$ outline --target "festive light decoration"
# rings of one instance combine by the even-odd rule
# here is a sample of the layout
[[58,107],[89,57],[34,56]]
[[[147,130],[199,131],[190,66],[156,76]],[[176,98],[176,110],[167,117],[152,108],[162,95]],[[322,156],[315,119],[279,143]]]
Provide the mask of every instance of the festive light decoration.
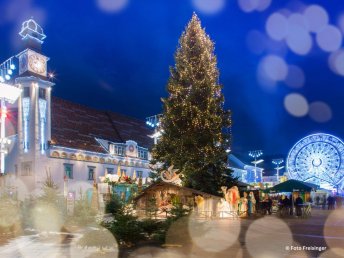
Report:
[[279,166],[285,161],[282,159],[273,159],[272,162],[275,166],[276,164],[275,170],[276,168],[276,172],[277,182],[279,182],[279,176],[280,178],[279,171],[284,168],[284,166]]
[[344,143],[338,138],[332,135],[320,133],[307,136],[302,139],[293,146],[288,155],[287,162],[287,168],[290,178],[312,183],[319,185],[323,188],[332,189],[336,188],[343,189],[344,171]]
[[153,163],[165,164],[165,168],[172,164],[179,168],[183,176],[182,180],[186,186],[216,194],[222,185],[229,185],[232,181],[231,174],[227,166],[227,151],[230,143],[228,129],[231,125],[230,112],[223,109],[224,97],[221,91],[222,87],[219,83],[219,74],[216,57],[214,53],[214,44],[201,26],[200,21],[195,13],[182,35],[175,56],[176,65],[171,69],[171,73],[167,88],[169,95],[163,99],[164,112],[159,121],[159,127],[161,131],[161,135],[153,150]]
[[47,108],[47,101],[44,99],[39,99],[39,105],[40,123],[40,136],[41,134],[40,145],[41,153],[44,154],[45,152],[46,147],[45,140],[46,142],[45,136],[45,132]]
[[7,153],[7,145],[9,145],[11,141],[10,140],[6,138],[5,126],[5,122],[7,115],[7,111],[6,102],[13,103],[15,102],[21,93],[21,89],[18,88],[14,86],[2,83],[0,83],[0,90],[1,112],[1,122],[0,143],[0,154],[1,160],[0,173],[5,173],[5,156]]
[[[255,158],[253,159],[255,160],[250,163],[254,164],[255,167],[254,174],[255,172],[254,179],[255,177],[254,181],[256,184],[258,176],[257,175],[257,165],[263,162],[265,160],[261,159],[258,160],[259,157],[263,155],[263,154],[262,150],[252,150],[254,151],[250,151],[249,154],[250,157]],[[261,172],[260,178],[262,181],[262,170]]]
[[0,65],[0,83],[4,83],[6,81],[10,80],[12,75],[13,75],[13,71],[17,68],[16,67],[14,63],[14,57],[11,57],[5,61],[1,64]]
[[23,136],[24,140],[23,145],[24,152],[28,152],[29,148],[29,128],[30,110],[30,98],[26,97],[22,99],[23,118]]

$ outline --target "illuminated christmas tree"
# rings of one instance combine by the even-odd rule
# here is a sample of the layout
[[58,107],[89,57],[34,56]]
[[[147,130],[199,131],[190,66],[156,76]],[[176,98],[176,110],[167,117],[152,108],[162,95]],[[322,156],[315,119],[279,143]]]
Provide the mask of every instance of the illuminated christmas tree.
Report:
[[231,172],[227,167],[227,152],[229,148],[230,138],[229,129],[231,125],[230,112],[223,109],[224,97],[221,91],[222,87],[219,83],[219,72],[217,66],[217,60],[214,54],[214,44],[201,26],[199,19],[195,13],[182,35],[175,56],[176,65],[170,69],[170,77],[167,88],[169,96],[163,100],[164,112],[160,122],[162,135],[153,151],[153,163],[159,162],[164,164],[164,169],[171,165],[180,170],[184,186],[190,187],[213,194],[219,194],[220,187],[224,185],[229,186],[234,183]]

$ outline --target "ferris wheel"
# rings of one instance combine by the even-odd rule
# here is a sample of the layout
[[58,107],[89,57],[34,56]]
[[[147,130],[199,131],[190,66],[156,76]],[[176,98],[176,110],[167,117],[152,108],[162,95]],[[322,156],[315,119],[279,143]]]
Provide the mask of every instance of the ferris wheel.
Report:
[[332,135],[320,133],[307,136],[295,144],[290,151],[287,158],[287,170],[291,178],[294,179],[319,185],[323,188],[332,189],[336,188],[343,189],[344,173],[344,143],[338,138]]

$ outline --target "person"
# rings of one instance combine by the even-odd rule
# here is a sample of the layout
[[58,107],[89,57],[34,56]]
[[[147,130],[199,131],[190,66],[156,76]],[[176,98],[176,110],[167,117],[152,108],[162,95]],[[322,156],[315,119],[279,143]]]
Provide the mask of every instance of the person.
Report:
[[291,194],[289,197],[289,204],[290,216],[294,215],[293,214],[293,198]]
[[322,209],[325,210],[326,204],[326,195],[323,195],[322,204]]
[[248,196],[248,215],[251,216],[254,212],[255,214],[255,208],[256,202],[253,192],[251,191]]
[[337,209],[341,209],[342,207],[342,201],[343,201],[341,196],[337,196],[336,199]]
[[295,201],[296,213],[297,216],[300,217],[302,216],[302,209],[303,201],[300,195],[301,194],[299,194]]
[[272,200],[268,194],[267,205],[267,210],[269,215],[273,214],[272,213]]
[[316,196],[316,205],[319,206],[320,202],[320,197],[318,196]]

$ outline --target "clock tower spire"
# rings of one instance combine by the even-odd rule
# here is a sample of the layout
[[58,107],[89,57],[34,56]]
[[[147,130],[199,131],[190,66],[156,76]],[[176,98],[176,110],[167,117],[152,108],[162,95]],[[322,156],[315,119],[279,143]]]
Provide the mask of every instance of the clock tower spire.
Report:
[[23,90],[18,102],[18,137],[19,159],[18,163],[20,169],[28,170],[32,171],[32,175],[36,179],[32,181],[38,183],[42,180],[41,175],[45,169],[39,164],[43,164],[42,160],[46,157],[45,153],[51,138],[51,89],[54,84],[47,79],[47,63],[49,58],[42,54],[41,47],[46,37],[41,26],[33,19],[23,22],[19,35],[21,36],[25,49],[17,55],[19,62],[19,74],[15,81]]

